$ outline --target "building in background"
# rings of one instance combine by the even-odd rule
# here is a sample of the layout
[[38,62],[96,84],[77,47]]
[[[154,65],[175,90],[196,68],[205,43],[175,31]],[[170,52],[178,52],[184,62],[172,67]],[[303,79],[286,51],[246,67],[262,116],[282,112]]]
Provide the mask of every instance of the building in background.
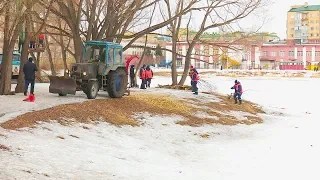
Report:
[[281,41],[274,43],[265,43],[258,45],[253,45],[251,48],[251,57],[252,61],[247,65],[251,68],[261,69],[290,70],[302,70],[306,69],[313,70],[315,66],[318,66],[320,62],[320,43],[308,44],[293,44],[286,41]]
[[320,42],[320,5],[308,5],[308,3],[303,4],[305,5],[299,5],[291,6],[291,7],[287,14],[287,39],[290,41],[295,41],[295,43],[316,43]]

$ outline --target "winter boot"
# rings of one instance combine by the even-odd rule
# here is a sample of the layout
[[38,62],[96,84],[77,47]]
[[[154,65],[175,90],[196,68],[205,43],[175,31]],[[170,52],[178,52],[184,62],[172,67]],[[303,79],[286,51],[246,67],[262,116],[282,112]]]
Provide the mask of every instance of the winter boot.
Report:
[[237,98],[234,98],[235,103],[233,104],[237,104],[238,103]]
[[198,92],[195,92],[192,94],[197,95],[198,95]]
[[239,100],[239,104],[241,105],[242,104],[242,100]]

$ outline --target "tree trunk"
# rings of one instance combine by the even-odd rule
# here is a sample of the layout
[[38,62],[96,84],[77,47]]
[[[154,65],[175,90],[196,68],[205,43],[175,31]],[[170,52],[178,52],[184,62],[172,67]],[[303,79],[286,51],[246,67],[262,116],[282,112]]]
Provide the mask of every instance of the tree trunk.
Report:
[[[63,63],[64,67],[64,76],[66,77],[67,75],[66,70],[68,69],[67,64],[67,47],[64,46],[64,41],[63,36],[60,36],[60,43],[62,54]],[[68,45],[70,43],[70,39],[69,41]]]
[[12,71],[12,67],[13,49],[15,48],[12,48],[8,45],[11,44],[7,41],[4,41],[3,51],[4,51],[3,55],[1,71],[0,90],[0,95],[10,95],[11,93],[11,83]]
[[24,78],[23,68],[24,64],[28,61],[28,57],[29,51],[28,53],[30,40],[29,37],[29,24],[28,20],[26,23],[25,30],[25,34],[26,34],[24,43],[23,43],[21,55],[20,62],[20,68],[19,75],[16,88],[15,89],[15,93],[20,93],[24,92],[24,83],[25,85]]
[[192,51],[195,45],[195,41],[193,41],[189,46],[185,59],[185,65],[183,73],[179,83],[179,85],[184,85],[185,82],[187,77],[188,77],[189,69],[189,68],[191,64],[191,59]]
[[45,39],[46,48],[48,55],[49,62],[50,64],[51,74],[52,76],[56,76],[56,73],[53,61],[52,54],[50,48],[49,42],[47,36]]
[[67,56],[66,52],[67,54],[66,50],[67,51],[65,47],[63,50],[62,48],[62,54],[64,69],[64,76],[67,76],[66,70],[68,69],[67,62]]
[[40,52],[37,52],[37,56],[34,55],[34,53],[31,53],[32,56],[34,60],[34,62],[36,65],[38,69],[38,70],[35,75],[39,82],[42,82],[41,76],[40,61]]
[[176,45],[177,45],[176,40],[177,40],[176,37],[175,37],[172,42],[173,42],[172,45],[172,62],[171,71],[172,81],[172,85],[177,85],[177,57],[176,57],[177,55],[176,50],[177,52]]
[[9,32],[10,30],[10,14],[9,16],[10,9],[9,5],[5,7],[5,11],[4,28],[3,48],[3,54],[1,70],[0,89],[0,95],[7,95],[11,94],[11,87],[12,69],[12,63],[14,44],[12,46],[10,42],[11,38],[10,37],[11,32]]
[[74,37],[73,39],[74,43],[75,57],[77,63],[81,62],[82,60],[82,55],[83,45],[79,34],[79,37]]

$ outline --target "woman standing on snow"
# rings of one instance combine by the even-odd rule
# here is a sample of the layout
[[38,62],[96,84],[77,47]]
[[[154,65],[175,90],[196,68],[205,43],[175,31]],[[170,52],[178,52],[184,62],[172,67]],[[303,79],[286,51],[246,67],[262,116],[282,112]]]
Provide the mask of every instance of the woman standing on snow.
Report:
[[146,73],[147,87],[151,88],[150,87],[152,78],[153,78],[153,72],[150,67],[149,64],[146,68]]

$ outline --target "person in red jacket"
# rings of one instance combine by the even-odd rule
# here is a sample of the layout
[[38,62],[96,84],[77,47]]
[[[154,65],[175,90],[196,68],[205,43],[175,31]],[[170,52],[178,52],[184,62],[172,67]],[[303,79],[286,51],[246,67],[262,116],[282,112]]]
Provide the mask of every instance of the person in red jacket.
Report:
[[147,87],[151,88],[150,87],[152,78],[153,78],[153,72],[150,67],[149,64],[146,68],[146,73]]
[[199,77],[198,73],[194,67],[191,71],[192,72],[191,74],[191,78],[192,92],[195,92],[192,94],[198,95],[198,89],[197,85],[198,83]]
[[237,80],[235,80],[235,83],[233,87],[230,88],[235,90],[233,97],[234,97],[235,104],[236,104],[238,103],[237,100],[239,100],[239,105],[240,104],[242,104],[242,100],[241,98],[243,91],[241,83]]
[[30,41],[29,48],[31,49],[35,49],[35,41],[36,41],[33,33],[30,33],[29,36]]
[[140,74],[141,84],[140,89],[146,89],[146,65],[143,65],[140,69]]
[[39,48],[41,45],[41,49],[42,48],[45,46],[43,45],[45,36],[44,34],[40,34],[38,35],[39,43]]

